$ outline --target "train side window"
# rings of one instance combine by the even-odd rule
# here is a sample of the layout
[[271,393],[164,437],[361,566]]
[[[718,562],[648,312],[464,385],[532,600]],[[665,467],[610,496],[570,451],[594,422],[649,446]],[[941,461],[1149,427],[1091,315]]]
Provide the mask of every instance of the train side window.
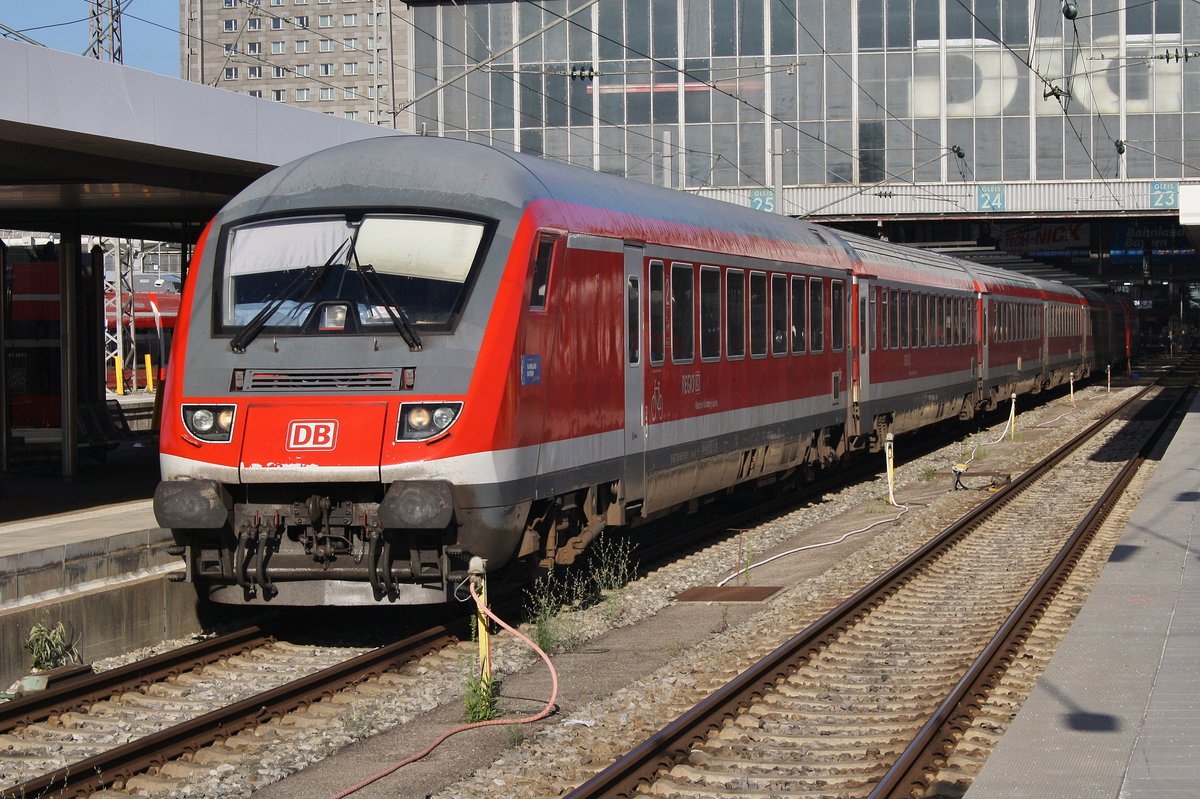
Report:
[[909,292],[905,291],[901,291],[899,308],[900,312],[899,326],[900,334],[899,345],[901,349],[907,349],[909,346],[910,337],[909,315],[910,309]]
[[901,295],[899,289],[891,289],[890,294],[889,331],[891,349],[899,349],[901,346],[901,340],[900,331],[902,327],[900,323],[901,319]]
[[919,302],[920,298],[918,292],[910,292],[908,295],[909,317],[909,333],[908,344],[911,349],[918,349],[920,345],[919,338]]
[[534,261],[533,276],[529,307],[535,310],[545,310],[547,303],[547,296],[551,265],[557,237],[549,236],[542,236],[539,240]]
[[687,264],[673,263],[671,273],[671,341],[672,359],[676,362],[692,361],[694,357],[695,323],[695,303],[694,272],[693,265]]
[[627,283],[627,313],[628,317],[627,330],[627,350],[628,364],[635,366],[640,363],[641,320],[640,281],[637,276],[629,276]]
[[788,285],[787,276],[783,274],[772,274],[771,279],[771,346],[773,355],[786,355],[788,350]]
[[726,277],[726,349],[729,358],[742,358],[745,354],[745,274],[740,270],[728,270]]
[[649,277],[650,305],[650,360],[652,364],[661,364],[665,356],[665,301],[664,268],[662,261],[651,261]]
[[845,345],[845,311],[844,280],[830,280],[831,291],[830,312],[831,323],[832,349],[839,352],[843,350]]
[[721,313],[720,270],[716,267],[702,265],[700,275],[700,323],[701,327],[700,342],[702,359],[712,359],[719,358],[721,353]]
[[932,344],[930,333],[931,329],[930,318],[930,295],[926,294],[918,294],[918,333],[921,347],[926,347]]
[[768,320],[767,275],[761,272],[752,272],[750,276],[750,349],[752,357],[757,356],[765,356],[767,352]]
[[869,294],[868,328],[869,344],[869,349],[874,352],[878,346],[877,330],[879,329],[878,316],[878,303],[879,289],[876,287],[871,287]]
[[810,351],[816,354],[824,350],[824,281],[820,278],[810,278],[809,297],[809,334]]
[[880,330],[881,346],[884,351],[890,348],[889,328],[889,292],[887,288],[879,287],[880,301]]
[[806,318],[807,300],[806,281],[805,277],[793,275],[791,279],[791,307],[792,313],[791,326],[792,348],[793,354],[804,354],[806,350]]

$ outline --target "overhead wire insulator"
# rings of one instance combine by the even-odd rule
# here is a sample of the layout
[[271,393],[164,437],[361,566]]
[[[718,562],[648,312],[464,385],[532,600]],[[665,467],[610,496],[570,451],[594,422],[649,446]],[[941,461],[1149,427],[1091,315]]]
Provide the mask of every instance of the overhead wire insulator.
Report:
[[1126,151],[1126,144],[1124,140],[1119,139],[1115,141],[1115,144],[1118,155],[1124,155]]

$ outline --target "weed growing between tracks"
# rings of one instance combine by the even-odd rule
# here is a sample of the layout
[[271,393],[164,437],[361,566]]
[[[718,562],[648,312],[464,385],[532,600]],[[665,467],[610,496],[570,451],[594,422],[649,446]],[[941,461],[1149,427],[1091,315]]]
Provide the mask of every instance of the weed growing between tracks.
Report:
[[533,626],[533,641],[546,652],[568,651],[578,645],[581,636],[569,613],[604,604],[603,617],[611,624],[617,624],[626,614],[621,604],[621,590],[637,576],[637,563],[633,557],[634,543],[631,539],[601,535],[592,545],[582,567],[571,569],[553,569],[537,578],[526,592],[526,617]]

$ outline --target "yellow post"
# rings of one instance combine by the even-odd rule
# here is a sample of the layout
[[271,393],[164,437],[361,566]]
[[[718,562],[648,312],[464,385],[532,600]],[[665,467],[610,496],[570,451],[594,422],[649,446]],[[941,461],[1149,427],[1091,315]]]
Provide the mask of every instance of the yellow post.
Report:
[[117,395],[121,396],[124,395],[123,362],[121,355],[114,355],[114,361],[115,379],[116,383],[115,386]]
[[156,389],[156,383],[152,366],[152,360],[151,355],[147,353],[144,357],[145,365],[145,371],[147,387],[150,392],[154,393]]
[[492,666],[490,658],[490,636],[487,617],[482,608],[487,606],[486,560],[476,557],[471,557],[468,572],[470,579],[474,580],[479,601],[476,611],[476,625],[479,649],[480,679],[484,686],[490,686],[492,679]]
[[897,504],[894,498],[894,437],[892,433],[888,433],[886,437],[885,444],[886,469],[887,475],[889,504],[894,506]]
[[1011,396],[1012,405],[1011,403],[1009,426],[1010,428],[1010,441],[1015,441],[1016,425],[1016,402],[1017,396],[1015,392]]

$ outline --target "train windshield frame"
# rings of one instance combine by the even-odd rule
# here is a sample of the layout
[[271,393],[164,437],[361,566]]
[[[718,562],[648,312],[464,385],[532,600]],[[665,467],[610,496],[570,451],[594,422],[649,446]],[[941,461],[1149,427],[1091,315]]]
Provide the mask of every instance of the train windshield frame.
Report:
[[462,311],[469,288],[490,243],[493,225],[483,220],[404,212],[372,212],[353,214],[318,214],[251,221],[232,225],[225,231],[216,269],[215,331],[230,334],[252,326],[278,334],[309,335],[333,333],[381,334],[393,328],[397,314],[420,333],[452,331]]

